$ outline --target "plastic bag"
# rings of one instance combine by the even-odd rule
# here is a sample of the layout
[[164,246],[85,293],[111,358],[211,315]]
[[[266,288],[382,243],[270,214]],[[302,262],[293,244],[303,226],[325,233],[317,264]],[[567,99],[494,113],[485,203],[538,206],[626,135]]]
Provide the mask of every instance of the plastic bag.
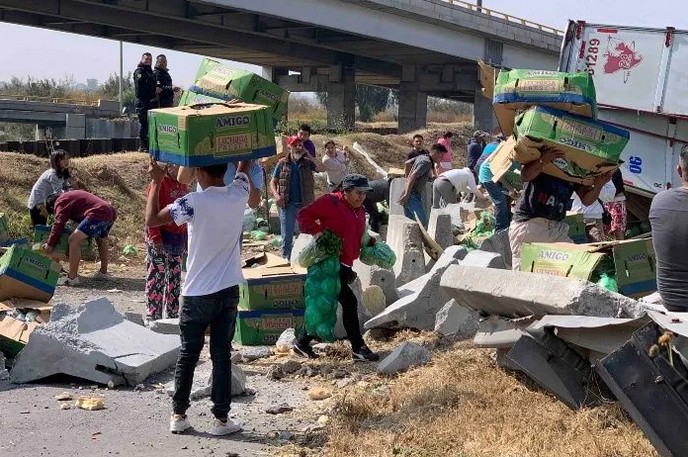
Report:
[[341,251],[342,245],[342,240],[330,230],[326,230],[313,237],[311,241],[303,250],[299,255],[298,260],[299,265],[304,268],[308,268],[329,257],[338,257]]
[[386,243],[379,241],[372,246],[366,246],[361,248],[360,261],[367,265],[376,265],[385,269],[391,269],[396,262],[396,256],[393,250]]
[[243,229],[242,231],[246,232],[250,232],[255,229],[257,216],[253,209],[248,208],[244,210],[243,221]]
[[325,259],[309,266],[305,283],[305,311],[304,324],[308,335],[316,336],[327,342],[335,341],[334,329],[337,318],[337,309],[338,297],[341,287],[339,279],[339,272],[340,266],[338,256],[330,256]]
[[599,280],[597,282],[598,285],[612,292],[618,293],[619,291],[617,280],[613,276],[609,276],[605,271],[600,276]]
[[268,235],[265,231],[257,230],[252,230],[250,233],[251,238],[254,240],[259,241],[266,240]]

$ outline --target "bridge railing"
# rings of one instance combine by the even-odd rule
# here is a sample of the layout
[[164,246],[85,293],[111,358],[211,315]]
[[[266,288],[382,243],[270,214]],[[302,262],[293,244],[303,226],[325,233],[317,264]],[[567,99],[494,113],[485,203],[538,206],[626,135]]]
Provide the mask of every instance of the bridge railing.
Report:
[[97,100],[93,101],[91,100],[60,98],[42,97],[22,95],[4,94],[0,94],[0,100],[4,100],[44,102],[58,104],[64,104],[80,106],[98,107],[100,102]]
[[555,34],[562,37],[565,33],[561,30],[525,19],[516,17],[471,3],[461,0],[443,0],[446,2],[484,14],[491,17],[494,17],[525,26],[538,29],[546,32]]

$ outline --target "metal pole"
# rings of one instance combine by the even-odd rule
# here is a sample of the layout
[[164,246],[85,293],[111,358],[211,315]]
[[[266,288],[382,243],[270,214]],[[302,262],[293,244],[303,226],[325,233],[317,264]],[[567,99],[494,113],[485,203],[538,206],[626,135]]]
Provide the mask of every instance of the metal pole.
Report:
[[482,4],[482,0],[476,0],[476,4],[478,8],[477,11],[481,11]]
[[123,41],[119,42],[120,63],[119,76],[120,74],[119,81],[119,98],[118,96],[119,104],[119,111],[121,116],[123,109],[123,52]]

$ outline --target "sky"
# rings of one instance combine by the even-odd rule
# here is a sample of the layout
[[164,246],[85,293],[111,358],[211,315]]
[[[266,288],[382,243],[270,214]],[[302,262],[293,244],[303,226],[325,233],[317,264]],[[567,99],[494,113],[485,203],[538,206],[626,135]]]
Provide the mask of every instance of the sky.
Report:
[[[119,72],[119,42],[115,41],[10,24],[0,22],[0,34],[3,38],[0,48],[0,80],[7,81],[13,76],[22,77],[65,79],[72,76],[76,82],[85,82],[90,78],[103,82],[111,75]],[[522,0],[483,0],[483,7],[560,29],[564,28],[568,19],[583,20],[588,22],[615,25],[629,25],[662,28],[670,25],[683,30],[688,30],[688,3],[684,0]],[[162,53],[166,54],[174,84],[183,87],[190,85],[202,56],[146,46],[124,43],[124,72],[133,71],[143,52],[148,51],[155,55]],[[230,63],[235,66],[259,72],[258,67],[239,63]]]

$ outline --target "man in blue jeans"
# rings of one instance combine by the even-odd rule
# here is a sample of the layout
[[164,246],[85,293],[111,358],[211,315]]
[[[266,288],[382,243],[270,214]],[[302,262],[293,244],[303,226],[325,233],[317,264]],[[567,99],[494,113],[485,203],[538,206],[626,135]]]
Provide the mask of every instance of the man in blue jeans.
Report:
[[443,156],[447,151],[443,145],[435,144],[431,148],[429,154],[419,154],[413,160],[409,174],[406,180],[405,188],[399,200],[399,204],[403,205],[405,216],[415,221],[416,214],[423,227],[427,228],[428,224],[428,215],[423,203],[422,195],[425,190],[425,187],[433,171],[435,164],[439,163]]
[[[495,231],[497,231],[508,228],[511,222],[512,217],[511,208],[511,200],[508,190],[501,182],[493,182],[493,174],[488,160],[484,160],[480,166],[478,176],[480,184],[488,193],[490,199],[495,207]],[[485,151],[487,154],[486,159],[497,149],[499,142],[493,143],[486,145]],[[520,164],[514,161],[510,169],[511,172],[521,167]]]
[[270,189],[275,202],[279,209],[280,225],[282,240],[282,248],[281,253],[283,258],[289,259],[292,251],[294,231],[296,224],[296,215],[301,208],[313,202],[314,198],[314,179],[313,172],[324,170],[321,160],[311,158],[304,148],[302,140],[297,136],[291,136],[287,142],[289,152],[286,157],[280,159],[275,167],[270,184]]
[[173,398],[173,412],[168,429],[173,433],[180,433],[191,427],[185,411],[189,408],[194,372],[204,345],[206,329],[210,328],[210,354],[213,366],[211,391],[212,411],[215,419],[209,433],[213,435],[226,435],[241,430],[241,426],[228,418],[231,396],[231,373],[230,354],[239,298],[239,285],[242,281],[240,250],[240,240],[243,221],[241,216],[249,198],[248,162],[238,162],[235,180],[229,185],[225,185],[223,178],[227,168],[226,164],[197,168],[195,172],[202,191],[187,194],[161,210],[158,205],[158,196],[164,172],[152,158],[149,168],[152,181],[146,208],[146,226],[153,227],[173,223],[179,225],[188,224],[188,250],[187,275],[182,290],[182,302],[180,314],[181,347],[175,370],[175,392]]

